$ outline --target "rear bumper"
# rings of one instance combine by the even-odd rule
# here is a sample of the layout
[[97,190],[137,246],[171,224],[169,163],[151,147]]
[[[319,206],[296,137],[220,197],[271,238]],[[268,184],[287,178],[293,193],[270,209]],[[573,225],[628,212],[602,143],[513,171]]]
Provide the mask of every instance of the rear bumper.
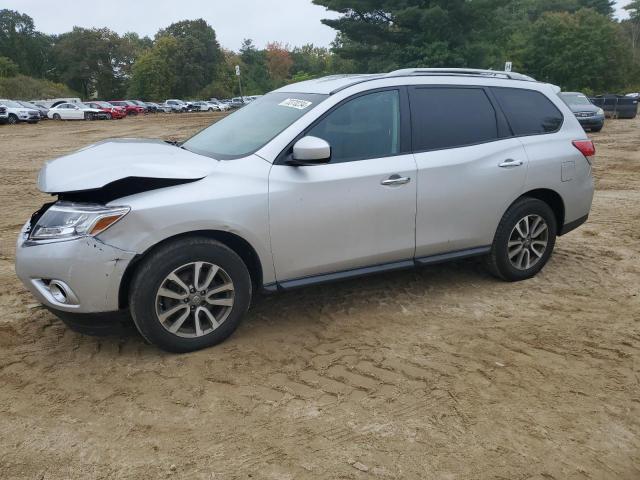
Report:
[[[92,237],[85,237],[80,239],[53,243],[34,244],[26,241],[25,233],[27,224],[19,235],[16,250],[16,274],[24,284],[41,303],[52,309],[66,312],[85,313],[93,313],[115,311],[119,309],[119,289],[123,274],[135,254],[109,246]],[[68,302],[58,302],[48,287],[51,281],[60,282],[64,289],[69,288]]]

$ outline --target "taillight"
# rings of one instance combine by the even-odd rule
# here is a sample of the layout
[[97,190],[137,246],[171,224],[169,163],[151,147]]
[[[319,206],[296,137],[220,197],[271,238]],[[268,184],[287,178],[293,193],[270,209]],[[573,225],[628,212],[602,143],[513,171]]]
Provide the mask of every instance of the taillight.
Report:
[[595,146],[591,140],[575,140],[571,143],[587,158],[594,156],[596,152]]

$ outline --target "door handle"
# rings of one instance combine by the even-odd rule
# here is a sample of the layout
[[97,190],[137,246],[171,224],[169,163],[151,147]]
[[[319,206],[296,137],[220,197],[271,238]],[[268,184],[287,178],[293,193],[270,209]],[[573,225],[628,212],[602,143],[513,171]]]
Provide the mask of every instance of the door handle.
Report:
[[522,166],[524,163],[522,160],[508,159],[503,162],[499,164],[499,167],[504,168],[509,168]]
[[410,177],[402,177],[396,174],[391,176],[387,179],[382,181],[380,185],[387,186],[404,185],[409,183],[411,181]]

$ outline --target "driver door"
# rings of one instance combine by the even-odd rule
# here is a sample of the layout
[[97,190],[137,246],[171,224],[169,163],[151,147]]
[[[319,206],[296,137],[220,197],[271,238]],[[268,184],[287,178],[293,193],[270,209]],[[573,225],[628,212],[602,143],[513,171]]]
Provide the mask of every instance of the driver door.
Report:
[[416,187],[416,162],[410,151],[408,100],[404,89],[388,89],[353,97],[341,103],[318,120],[302,135],[322,138],[330,144],[332,153],[330,163],[310,166],[291,166],[278,161],[271,169],[269,183],[270,230],[276,275],[279,283],[293,281],[289,286],[302,285],[311,277],[326,274],[348,275],[350,271],[373,267],[372,272],[413,260],[415,247]]

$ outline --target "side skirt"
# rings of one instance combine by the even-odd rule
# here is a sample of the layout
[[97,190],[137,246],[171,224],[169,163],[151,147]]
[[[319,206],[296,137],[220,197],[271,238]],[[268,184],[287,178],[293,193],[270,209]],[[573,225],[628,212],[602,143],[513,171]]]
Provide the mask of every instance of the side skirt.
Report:
[[268,284],[263,286],[263,291],[267,293],[274,293],[280,291],[286,291],[305,287],[313,285],[318,285],[367,276],[388,272],[402,270],[430,265],[472,257],[484,255],[490,252],[491,247],[489,246],[475,248],[418,258],[411,260],[407,260],[337,272],[306,277],[275,283]]

